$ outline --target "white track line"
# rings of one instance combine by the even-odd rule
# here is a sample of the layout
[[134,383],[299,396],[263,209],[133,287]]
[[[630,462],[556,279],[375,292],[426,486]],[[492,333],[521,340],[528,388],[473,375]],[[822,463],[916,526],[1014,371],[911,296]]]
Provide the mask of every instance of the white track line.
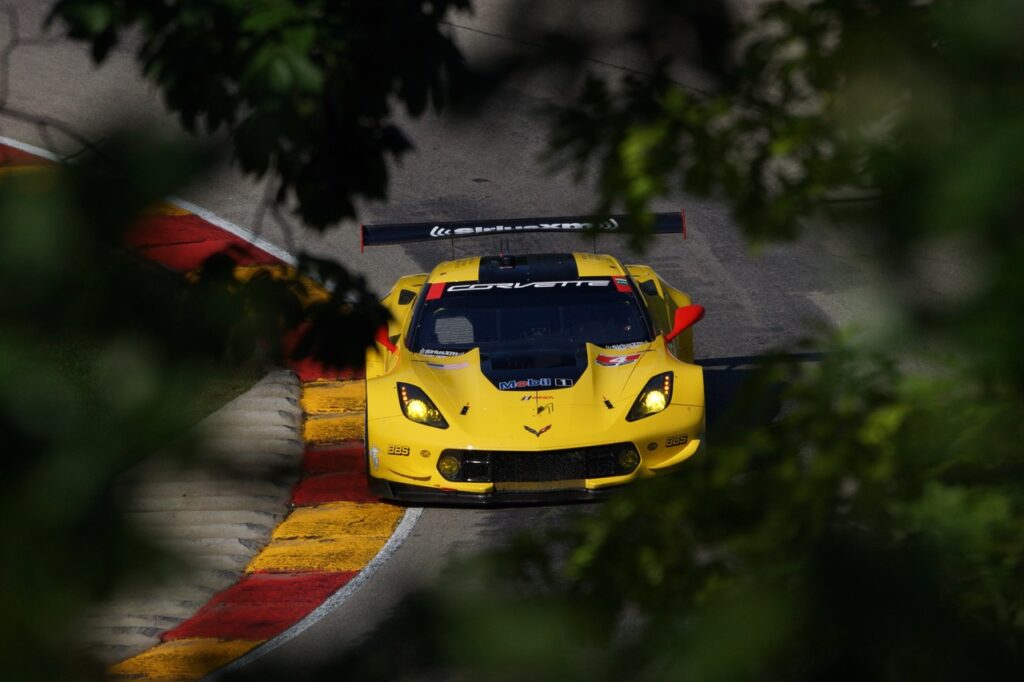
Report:
[[[297,259],[289,253],[248,230],[220,217],[215,214],[192,203],[177,197],[168,197],[168,202],[199,217],[231,234],[240,238],[284,262],[290,265],[296,265]],[[0,135],[0,143],[50,160],[60,162],[62,158],[47,150]]]
[[388,561],[410,534],[423,512],[423,508],[408,508],[389,539],[368,564],[349,582],[333,594],[304,618],[287,629],[241,656],[222,668],[208,675],[204,680],[215,680],[226,674],[240,669],[296,637],[315,624],[331,612],[340,607]]
[[47,159],[53,161],[61,161],[61,157],[45,149],[3,136],[0,136],[0,143]]
[[[374,557],[356,576],[300,621],[219,670],[212,673],[205,679],[215,679],[224,673],[236,670],[261,657],[297,636],[317,622],[330,612],[339,607],[357,590],[390,558],[409,535],[422,514],[423,508],[408,508],[389,539]],[[294,256],[245,229],[181,198],[170,197],[169,202],[252,244],[287,263],[293,265],[297,262]],[[54,161],[61,161],[60,157],[47,150],[0,135],[0,143]]]
[[252,232],[218,216],[211,212],[187,201],[176,197],[170,197],[167,201],[187,211],[196,215],[210,223],[244,240],[286,263],[293,266],[297,264],[297,259],[288,252],[265,240]]

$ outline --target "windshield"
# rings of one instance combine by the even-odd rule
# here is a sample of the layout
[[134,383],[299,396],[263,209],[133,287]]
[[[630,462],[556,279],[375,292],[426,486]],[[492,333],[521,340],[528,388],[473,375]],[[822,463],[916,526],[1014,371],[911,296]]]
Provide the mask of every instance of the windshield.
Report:
[[587,342],[601,346],[635,344],[651,341],[651,331],[632,289],[625,278],[596,278],[554,282],[480,283],[465,282],[430,285],[414,322],[408,345],[413,351],[439,354],[463,352],[478,346],[482,351],[539,348],[578,347]]

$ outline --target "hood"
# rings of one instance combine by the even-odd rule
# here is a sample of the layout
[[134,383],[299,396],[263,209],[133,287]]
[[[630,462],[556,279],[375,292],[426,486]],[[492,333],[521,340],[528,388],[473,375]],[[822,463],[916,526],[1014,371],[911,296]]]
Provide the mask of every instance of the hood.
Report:
[[576,384],[589,365],[588,350],[584,345],[574,348],[509,350],[495,352],[479,353],[479,370],[498,390],[529,390],[570,388]]
[[[457,356],[440,357],[410,353],[410,380],[423,388],[450,422],[457,425],[477,443],[494,442],[499,449],[549,449],[580,444],[581,429],[597,435],[607,428],[621,423],[641,390],[652,376],[666,369],[664,344],[657,341],[615,351],[588,344],[575,353],[546,356],[541,352],[533,362],[512,354],[482,358],[479,348]],[[517,362],[523,362],[522,368],[512,367]]]

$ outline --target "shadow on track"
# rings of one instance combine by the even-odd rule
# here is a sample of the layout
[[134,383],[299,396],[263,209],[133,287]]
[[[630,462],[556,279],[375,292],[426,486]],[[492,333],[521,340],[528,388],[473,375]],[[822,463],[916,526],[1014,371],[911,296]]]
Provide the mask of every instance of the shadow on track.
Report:
[[741,424],[751,425],[773,421],[781,411],[781,393],[783,386],[778,383],[768,384],[764,390],[769,394],[758,401],[748,401],[743,399],[744,392],[767,366],[791,363],[820,362],[825,355],[815,352],[753,356],[740,356],[700,359],[695,362],[704,368],[705,398],[708,430],[713,429],[721,424],[727,415],[735,421],[737,417],[732,408],[742,409],[749,404],[760,404],[754,412],[738,419]]

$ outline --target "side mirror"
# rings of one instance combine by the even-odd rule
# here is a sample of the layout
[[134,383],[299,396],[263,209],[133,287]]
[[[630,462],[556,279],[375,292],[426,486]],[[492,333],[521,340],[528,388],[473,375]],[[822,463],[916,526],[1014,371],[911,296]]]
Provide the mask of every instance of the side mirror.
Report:
[[394,354],[397,350],[397,346],[393,343],[391,341],[388,335],[388,325],[383,325],[378,329],[375,340],[378,343],[385,347],[390,353]]
[[680,334],[692,326],[703,318],[705,313],[704,307],[696,304],[692,304],[675,310],[673,328],[665,334],[665,339],[666,343],[670,342]]

